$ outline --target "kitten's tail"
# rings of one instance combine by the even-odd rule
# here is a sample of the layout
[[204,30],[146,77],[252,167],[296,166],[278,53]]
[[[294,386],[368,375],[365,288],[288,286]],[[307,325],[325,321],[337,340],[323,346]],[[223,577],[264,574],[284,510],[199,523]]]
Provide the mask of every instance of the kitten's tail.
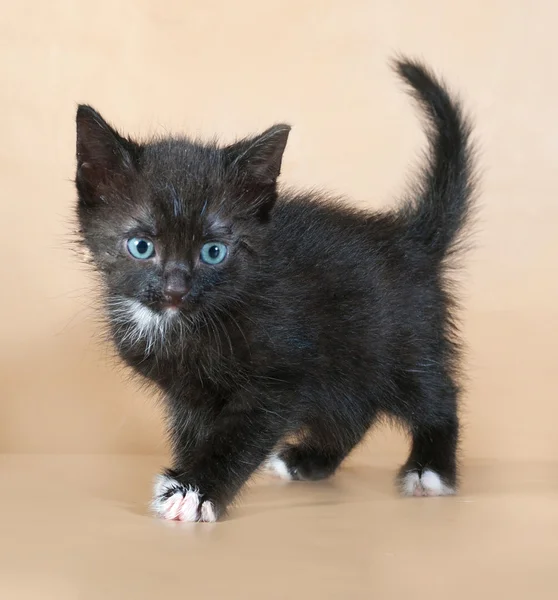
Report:
[[471,125],[463,113],[460,102],[451,96],[444,84],[420,63],[404,59],[394,61],[394,68],[403,81],[411,88],[411,92],[426,117],[426,131],[429,143],[429,154],[419,180],[419,186],[411,203],[405,206],[402,211],[407,224],[407,234],[427,248],[428,254],[440,261],[449,253],[458,249],[461,236],[471,214],[475,184],[474,149],[471,139]]

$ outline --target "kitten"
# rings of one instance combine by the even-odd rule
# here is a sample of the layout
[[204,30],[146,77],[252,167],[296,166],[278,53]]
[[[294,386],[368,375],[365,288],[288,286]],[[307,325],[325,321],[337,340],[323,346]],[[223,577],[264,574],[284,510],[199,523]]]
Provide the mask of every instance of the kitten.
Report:
[[259,135],[223,147],[177,136],[143,143],[121,136],[90,106],[80,105],[77,112],[77,210],[81,236],[103,281],[105,307],[114,344],[123,360],[164,393],[174,465],[157,477],[152,506],[157,516],[184,521],[214,521],[220,518],[250,476],[264,464],[286,479],[315,480],[329,477],[378,419],[384,415],[404,423],[412,436],[411,454],[397,477],[403,496],[438,496],[456,492],[458,432],[458,344],[453,302],[444,276],[448,259],[456,250],[471,211],[474,183],[473,154],[469,125],[458,103],[425,67],[417,62],[402,60],[393,65],[425,112],[430,155],[411,194],[397,210],[381,213],[359,211],[338,200],[303,192],[278,192],[277,181],[290,128],[280,123]]

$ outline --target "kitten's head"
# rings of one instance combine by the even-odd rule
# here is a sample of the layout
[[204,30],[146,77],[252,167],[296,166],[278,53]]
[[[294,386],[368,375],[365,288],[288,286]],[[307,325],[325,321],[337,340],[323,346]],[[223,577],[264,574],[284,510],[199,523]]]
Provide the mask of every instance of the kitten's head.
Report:
[[198,313],[219,311],[238,300],[257,275],[263,238],[270,211],[276,199],[276,183],[290,128],[286,125],[274,126],[258,136],[221,148],[215,143],[206,145],[179,138],[162,139],[143,144],[121,136],[98,113],[88,106],[79,106],[77,113],[77,164],[78,216],[82,238],[104,280],[109,310],[114,320],[135,322],[140,330],[157,324],[191,320]]

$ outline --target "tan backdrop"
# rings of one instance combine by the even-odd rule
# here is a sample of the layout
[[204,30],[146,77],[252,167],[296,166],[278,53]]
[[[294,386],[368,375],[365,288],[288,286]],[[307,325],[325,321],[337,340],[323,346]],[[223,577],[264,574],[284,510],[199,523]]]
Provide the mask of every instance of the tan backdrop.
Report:
[[[294,127],[284,166],[284,181],[344,191],[362,205],[377,207],[394,203],[423,141],[413,108],[385,64],[395,50],[424,58],[460,90],[476,120],[484,173],[477,247],[466,262],[464,330],[470,349],[467,361],[470,383],[464,406],[466,456],[541,460],[558,456],[555,340],[558,334],[557,219],[558,86],[555,2],[400,0],[277,0],[195,1],[99,0],[94,2],[3,1],[1,8],[0,175],[1,245],[0,452],[159,453],[165,450],[158,407],[112,364],[109,351],[94,338],[98,328],[92,308],[94,296],[89,277],[68,248],[73,207],[74,115],[77,102],[89,102],[124,130],[135,133],[178,131],[230,139],[287,119]],[[400,434],[381,429],[367,445],[371,453],[404,452]]]

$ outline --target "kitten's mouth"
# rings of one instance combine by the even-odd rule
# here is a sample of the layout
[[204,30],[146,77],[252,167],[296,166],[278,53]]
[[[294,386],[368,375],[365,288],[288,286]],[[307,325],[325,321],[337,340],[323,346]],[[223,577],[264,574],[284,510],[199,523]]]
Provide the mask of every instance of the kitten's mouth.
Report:
[[177,301],[161,300],[152,308],[161,315],[169,317],[177,316],[181,314],[188,314],[196,311],[197,303],[189,295]]
[[181,315],[189,314],[195,311],[195,306],[189,303],[174,304],[168,303],[160,303],[157,307],[153,309],[156,313],[166,318],[177,318]]

